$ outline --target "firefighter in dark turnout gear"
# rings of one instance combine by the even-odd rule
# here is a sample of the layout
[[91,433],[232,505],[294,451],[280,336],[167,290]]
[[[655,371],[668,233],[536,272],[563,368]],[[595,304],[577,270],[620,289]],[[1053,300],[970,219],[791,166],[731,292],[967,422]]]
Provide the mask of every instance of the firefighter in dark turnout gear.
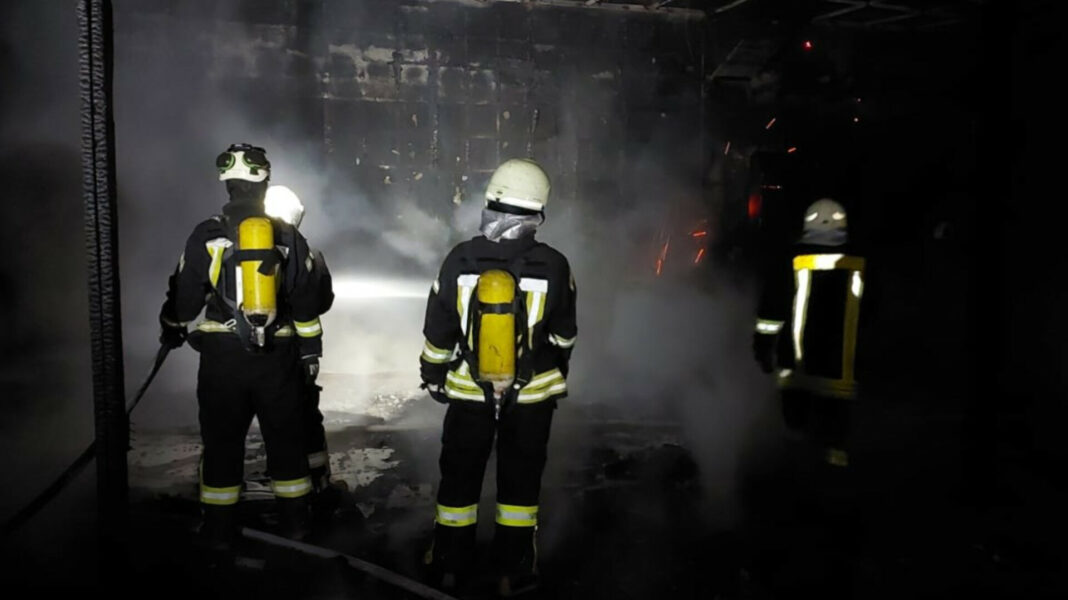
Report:
[[538,520],[538,497],[555,402],[567,395],[568,364],[576,336],[576,285],[565,256],[534,238],[535,230],[542,223],[549,190],[549,178],[534,161],[515,159],[503,163],[489,180],[480,235],[455,247],[447,256],[429,294],[424,329],[426,341],[420,359],[422,381],[434,399],[448,405],[443,431],[434,544],[426,557],[441,586],[456,586],[472,575],[478,506],[484,469],[497,436],[497,496],[494,550],[502,594],[509,595],[533,587],[536,581],[535,533]]
[[[331,486],[329,458],[322,413],[318,407],[322,388],[313,377],[308,377],[303,391],[305,408],[304,422],[305,445],[314,494],[313,511],[327,516],[337,504],[339,489]],[[268,216],[278,219],[299,229],[306,209],[296,194],[286,186],[273,185],[268,188],[264,201],[265,211]],[[322,252],[312,249],[313,270],[319,283],[319,306],[316,312],[321,316],[331,309],[335,296],[332,287],[332,277]]]
[[307,243],[293,226],[267,216],[263,207],[270,166],[261,148],[235,144],[217,158],[218,178],[226,183],[229,199],[221,214],[200,223],[189,237],[171,281],[161,313],[162,341],[176,347],[185,339],[186,328],[204,308],[205,316],[189,337],[190,344],[201,353],[197,389],[203,451],[200,468],[200,499],[204,513],[203,535],[226,546],[236,534],[236,507],[242,487],[246,433],[254,416],[258,417],[267,452],[268,469],[277,501],[283,534],[297,538],[307,529],[307,494],[312,490],[303,438],[301,388],[316,375],[321,352],[320,285]]
[[782,394],[784,420],[789,428],[806,432],[822,447],[826,464],[845,468],[850,463],[845,441],[849,428],[850,405],[857,395],[857,352],[860,329],[861,303],[865,287],[866,259],[858,254],[848,240],[846,212],[840,204],[830,199],[820,199],[806,210],[803,234],[780,271],[769,274],[765,279],[754,337],[754,353],[764,372],[776,371]]

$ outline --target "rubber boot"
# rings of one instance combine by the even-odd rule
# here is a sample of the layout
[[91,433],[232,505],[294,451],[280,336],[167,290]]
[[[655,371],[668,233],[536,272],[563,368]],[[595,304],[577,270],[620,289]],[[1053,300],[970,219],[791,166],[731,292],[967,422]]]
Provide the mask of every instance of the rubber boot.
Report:
[[289,539],[299,541],[305,539],[309,534],[311,517],[307,495],[296,498],[276,498],[279,517],[279,534]]
[[497,593],[502,597],[512,597],[536,590],[540,584],[537,570],[536,527],[513,527],[496,524],[494,541],[494,554],[498,576],[498,586]]
[[470,585],[474,571],[476,542],[476,526],[452,527],[436,524],[434,540],[425,557],[425,562],[429,568],[428,579],[430,585],[447,592],[460,592]]

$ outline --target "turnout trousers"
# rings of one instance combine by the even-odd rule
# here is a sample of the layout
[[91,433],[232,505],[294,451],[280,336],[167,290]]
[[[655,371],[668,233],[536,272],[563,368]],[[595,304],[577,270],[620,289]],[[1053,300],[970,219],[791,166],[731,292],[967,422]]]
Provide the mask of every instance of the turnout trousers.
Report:
[[810,440],[821,447],[825,462],[831,466],[840,467],[848,466],[849,458],[847,446],[850,424],[851,405],[855,400],[832,397],[800,389],[787,389],[782,391],[782,405],[784,421],[789,428],[804,434]]
[[532,574],[536,568],[535,536],[541,480],[547,456],[547,446],[556,400],[527,404],[515,404],[502,411],[498,421],[495,417],[493,407],[486,403],[453,400],[448,408],[444,423],[440,461],[441,481],[438,489],[434,545],[432,551],[432,564],[441,571],[464,574],[473,567],[478,506],[485,468],[496,437],[497,447],[497,495],[494,543],[495,567],[504,575]]
[[235,335],[211,334],[203,337],[197,387],[200,426],[203,450],[200,472],[200,500],[209,515],[237,504],[244,479],[245,438],[254,416],[258,418],[267,453],[267,466],[275,495],[284,515],[290,500],[302,499],[312,490],[304,438],[305,405],[303,391],[303,377],[300,371],[295,345],[287,340],[276,340],[272,352],[254,354],[245,350]]

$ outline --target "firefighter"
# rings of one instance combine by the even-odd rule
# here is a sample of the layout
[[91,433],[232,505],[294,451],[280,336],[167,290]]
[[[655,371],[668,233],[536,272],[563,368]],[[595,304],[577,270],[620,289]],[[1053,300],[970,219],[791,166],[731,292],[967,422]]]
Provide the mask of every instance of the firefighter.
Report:
[[[314,514],[325,519],[333,512],[339,502],[342,482],[332,483],[327,444],[323,424],[324,418],[319,408],[322,387],[315,381],[303,388],[305,410],[304,417],[305,448],[313,487],[312,509]],[[286,186],[272,185],[267,190],[264,201],[265,212],[268,216],[279,219],[299,229],[306,209],[296,194]],[[335,298],[332,287],[332,278],[322,251],[312,250],[313,270],[320,284],[319,295],[320,304],[316,312],[321,316],[329,311]]]
[[754,350],[757,361],[766,373],[776,372],[781,391],[784,419],[788,428],[808,434],[820,446],[825,462],[834,467],[847,467],[849,463],[846,441],[849,425],[850,406],[857,396],[857,347],[867,262],[849,242],[846,211],[838,202],[825,197],[813,203],[805,211],[802,237],[793,247],[784,269],[765,278],[754,336]]
[[271,168],[262,148],[237,143],[218,156],[216,166],[230,198],[219,214],[197,224],[169,281],[168,295],[160,313],[161,342],[175,349],[185,341],[188,324],[205,308],[205,317],[189,336],[190,345],[200,352],[197,391],[203,452],[200,467],[200,500],[203,511],[202,535],[211,543],[225,549],[233,542],[237,531],[236,508],[242,488],[246,433],[254,416],[258,418],[267,452],[267,464],[278,506],[282,534],[297,539],[306,533],[308,518],[307,496],[312,489],[302,430],[302,388],[315,383],[321,351],[320,286],[307,243],[295,227],[265,215],[264,200]]
[[496,435],[497,443],[497,496],[494,547],[497,581],[502,595],[512,595],[537,586],[535,533],[538,521],[538,500],[552,417],[558,400],[566,397],[569,359],[576,339],[576,287],[568,262],[560,252],[534,238],[543,221],[551,184],[544,170],[532,160],[514,159],[501,163],[489,180],[479,236],[456,246],[447,256],[429,294],[424,327],[425,343],[420,359],[423,386],[436,401],[449,405],[444,419],[434,541],[426,557],[433,577],[444,588],[461,587],[472,578],[478,505],[484,470]]

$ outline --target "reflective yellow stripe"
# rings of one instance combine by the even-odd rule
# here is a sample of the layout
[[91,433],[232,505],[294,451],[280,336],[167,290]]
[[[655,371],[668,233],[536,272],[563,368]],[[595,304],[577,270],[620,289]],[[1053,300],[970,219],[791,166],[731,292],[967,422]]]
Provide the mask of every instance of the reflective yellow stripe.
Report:
[[573,347],[576,341],[577,337],[567,338],[553,334],[549,334],[549,342],[561,348],[569,348]]
[[438,504],[437,508],[435,521],[443,526],[454,527],[465,527],[477,524],[477,504],[461,507],[451,507]]
[[847,400],[855,399],[859,385],[855,380],[837,379],[813,376],[798,372],[784,370],[779,373],[779,386],[788,389],[801,389],[829,397]]
[[767,334],[775,334],[779,333],[784,325],[784,321],[765,319],[757,319],[755,329],[758,333]]
[[827,270],[842,269],[855,271],[859,271],[865,269],[865,259],[861,257],[850,256],[842,254],[814,254],[810,255],[801,255],[794,257],[793,262],[794,270]]
[[209,277],[212,287],[217,287],[219,276],[221,271],[223,254],[228,247],[232,246],[232,242],[225,238],[216,238],[205,243],[211,258],[211,262],[209,268]]
[[200,487],[200,502],[206,504],[224,506],[236,504],[239,501],[241,485],[224,487],[213,487],[205,485],[203,481],[203,458],[201,457],[198,466],[198,476]]
[[277,497],[288,498],[297,498],[308,494],[312,488],[312,483],[310,477],[304,477],[299,479],[293,480],[280,481],[276,480],[272,481],[272,486],[274,493]]
[[[520,390],[517,399],[517,403],[526,404],[543,401],[551,397],[565,393],[567,389],[566,381],[559,369],[554,369],[537,375]],[[446,395],[451,398],[466,400],[482,401],[486,400],[485,394],[469,374],[464,362],[460,367],[447,374],[445,387]]]
[[222,488],[214,488],[201,483],[200,486],[200,502],[206,504],[223,506],[236,504],[239,501],[241,486],[234,486]]
[[297,333],[300,337],[309,338],[316,337],[322,334],[322,329],[321,324],[318,318],[312,319],[314,320],[304,322],[298,321],[294,321],[294,325],[296,329]]
[[[234,326],[211,320],[205,320],[196,325],[196,330],[206,333],[231,333],[235,332]],[[284,325],[274,332],[274,337],[292,337],[294,333],[292,326]]]
[[533,527],[537,525],[537,520],[538,506],[520,506],[500,504],[498,502],[496,510],[496,523],[506,526],[515,527]]
[[439,348],[433,345],[429,341],[425,341],[422,353],[423,359],[430,363],[439,364],[443,364],[449,362],[453,356],[453,352]]

